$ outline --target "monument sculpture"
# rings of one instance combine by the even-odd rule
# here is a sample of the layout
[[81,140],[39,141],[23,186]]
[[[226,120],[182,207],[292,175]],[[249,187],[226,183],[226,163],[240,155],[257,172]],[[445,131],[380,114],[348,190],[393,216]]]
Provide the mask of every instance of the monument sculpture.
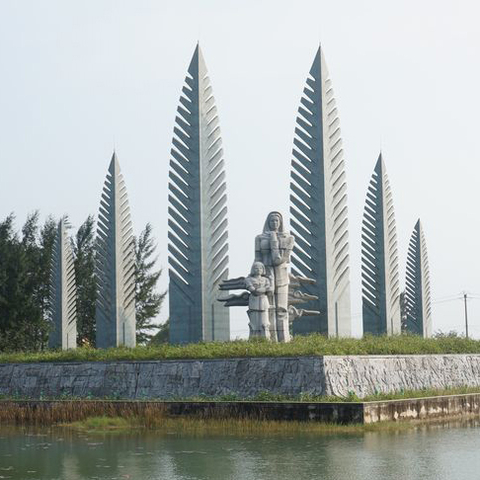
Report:
[[270,339],[270,332],[269,313],[270,301],[268,297],[274,293],[274,278],[267,276],[265,265],[259,261],[254,261],[250,274],[245,280],[245,287],[250,293],[248,300],[248,309],[247,313],[250,320],[250,327],[251,337],[262,337]]
[[288,314],[288,287],[289,283],[288,266],[290,259],[290,255],[294,245],[294,237],[284,230],[283,220],[280,212],[272,212],[267,216],[262,233],[255,238],[255,260],[260,261],[265,265],[266,273],[272,280],[273,286],[273,293],[270,293],[271,304],[275,307],[275,318],[274,323],[275,327],[276,337],[279,342],[286,342],[290,340]]
[[170,343],[182,343],[230,339],[229,311],[218,304],[219,284],[228,277],[228,260],[226,188],[222,142],[217,111],[206,67],[200,47],[197,45],[185,79],[175,124],[169,176],[169,218],[168,222],[170,335]]
[[362,226],[362,291],[363,329],[364,333],[393,335],[401,332],[400,305],[400,295],[396,227],[391,189],[386,172],[385,166],[381,153],[378,159],[368,188]]
[[105,348],[121,346],[135,347],[136,343],[135,294],[135,273],[134,240],[126,187],[115,152],[110,163],[101,199],[97,227],[96,264],[97,286],[96,319],[96,348]]
[[432,333],[431,302],[430,277],[426,243],[423,229],[420,218],[415,225],[410,241],[407,255],[406,282],[405,301],[406,319],[405,330],[412,333],[418,334],[424,337],[430,337]]
[[292,256],[292,273],[314,278],[316,283],[304,287],[306,291],[318,299],[308,303],[309,308],[319,310],[320,314],[293,323],[293,333],[319,332],[331,336],[351,336],[350,286],[347,201],[347,189],[345,175],[345,163],[338,114],[330,78],[321,46],[319,47],[309,73],[298,110],[291,167],[290,223],[296,240]]
[[318,315],[319,311],[298,309],[294,305],[317,300],[313,295],[301,292],[302,286],[315,284],[313,279],[289,274],[290,255],[294,245],[294,237],[285,230],[282,215],[275,211],[268,214],[263,228],[263,232],[255,238],[255,259],[249,276],[224,280],[220,285],[220,290],[225,291],[243,289],[248,291],[240,294],[231,294],[218,299],[228,307],[235,306],[248,306],[250,337],[260,337],[280,342],[288,342],[290,338],[289,323],[293,320],[302,316]]
[[50,331],[48,344],[49,348],[75,349],[77,345],[76,304],[77,296],[73,254],[71,245],[67,231],[67,221],[63,217],[59,222],[53,248],[52,259],[50,293],[52,330]]

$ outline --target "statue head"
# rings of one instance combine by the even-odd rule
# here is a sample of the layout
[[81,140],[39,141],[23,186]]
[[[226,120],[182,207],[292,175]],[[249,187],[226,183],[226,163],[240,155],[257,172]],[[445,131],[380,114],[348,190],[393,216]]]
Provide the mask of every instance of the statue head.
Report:
[[280,212],[274,211],[268,214],[264,227],[263,232],[265,233],[271,231],[275,231],[283,233],[284,231],[283,218]]
[[251,269],[250,274],[251,276],[260,275],[265,275],[266,271],[265,267],[263,263],[258,261],[255,261],[252,266]]

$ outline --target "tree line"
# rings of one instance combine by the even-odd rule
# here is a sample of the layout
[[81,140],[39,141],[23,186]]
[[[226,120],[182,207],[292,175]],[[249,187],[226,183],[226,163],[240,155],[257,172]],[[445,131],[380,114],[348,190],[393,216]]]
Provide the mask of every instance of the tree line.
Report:
[[[58,222],[50,215],[41,226],[39,211],[29,215],[20,231],[16,231],[14,214],[8,215],[0,224],[0,350],[42,350],[46,348],[51,327],[50,309],[51,305],[50,292],[50,283],[51,261]],[[77,288],[77,346],[88,345],[94,347],[96,334],[95,319],[96,290],[95,269],[95,218],[90,214],[85,221],[71,237]],[[155,243],[151,225],[147,224],[138,237],[134,237],[136,278],[136,309],[137,343],[144,344],[149,342],[160,327],[154,321],[160,311],[166,292],[158,293],[156,287],[161,274],[161,269],[156,269]]]

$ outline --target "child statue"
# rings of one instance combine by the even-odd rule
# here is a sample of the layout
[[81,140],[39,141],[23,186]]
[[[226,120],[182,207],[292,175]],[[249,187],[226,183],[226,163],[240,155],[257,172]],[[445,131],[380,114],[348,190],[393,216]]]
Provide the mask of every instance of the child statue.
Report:
[[267,295],[273,293],[274,284],[270,278],[266,276],[266,268],[262,262],[257,261],[252,264],[250,275],[245,278],[246,289],[250,292],[249,301],[249,308],[247,312],[250,321],[249,325],[250,329],[250,338],[255,337],[260,337],[270,339],[269,309],[270,305]]

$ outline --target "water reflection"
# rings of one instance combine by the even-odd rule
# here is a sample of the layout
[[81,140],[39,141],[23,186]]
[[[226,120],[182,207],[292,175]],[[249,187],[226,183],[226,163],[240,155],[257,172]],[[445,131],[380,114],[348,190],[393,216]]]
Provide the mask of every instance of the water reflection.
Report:
[[353,435],[303,435],[263,437],[209,436],[182,436],[139,431],[126,434],[91,435],[57,428],[35,431],[18,428],[1,428],[0,433],[0,478],[23,479],[60,479],[64,480],[95,479],[244,480],[307,480],[311,479],[340,480],[388,480],[392,479],[459,480],[475,478],[480,470],[478,420],[461,424],[445,424],[441,426],[431,426],[397,432],[371,432]]

